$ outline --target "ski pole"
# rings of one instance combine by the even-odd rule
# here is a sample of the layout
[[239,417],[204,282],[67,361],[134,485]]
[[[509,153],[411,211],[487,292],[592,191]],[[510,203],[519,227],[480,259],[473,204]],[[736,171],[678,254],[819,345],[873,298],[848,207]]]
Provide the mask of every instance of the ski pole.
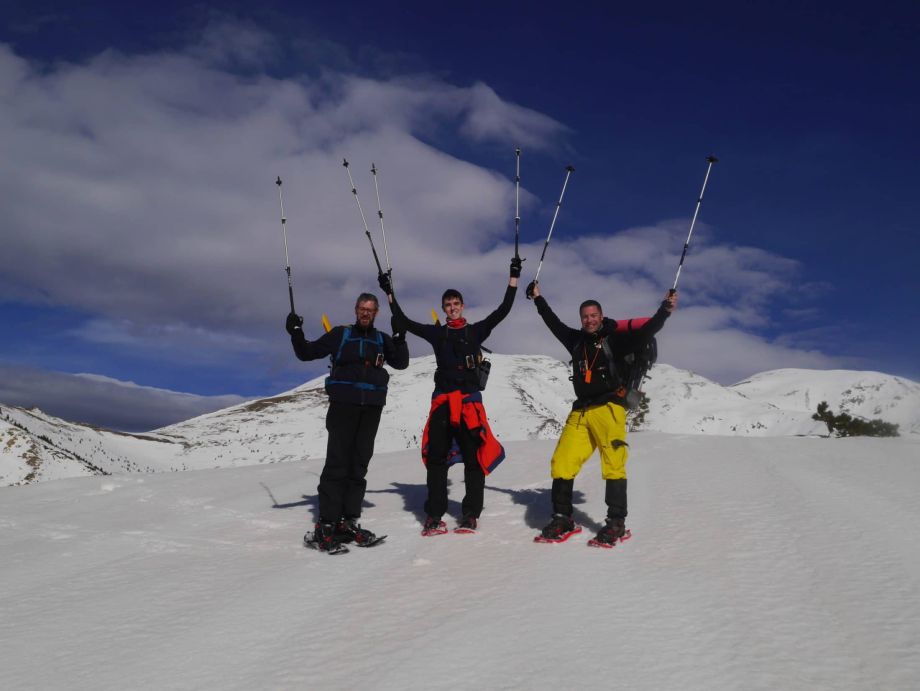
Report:
[[373,176],[378,209],[378,216],[380,224],[384,247],[386,263],[388,272],[390,272],[392,267],[389,258],[383,216],[380,200],[379,190],[377,176],[377,170],[374,163],[372,162],[371,172]]
[[[533,282],[537,283],[544,259],[561,206],[569,178],[571,174],[575,169],[570,165],[566,167],[566,174],[559,199],[556,205],[554,214],[544,246]],[[528,295],[528,299],[531,299]]]
[[347,159],[343,159],[343,166],[345,167],[354,197],[360,213],[367,238],[370,244],[374,259],[380,274],[384,273],[377,254],[362,207],[359,200],[357,191],[352,178],[349,167],[349,163]]
[[286,235],[286,219],[283,208],[282,179],[278,176],[276,182],[279,192],[279,199],[281,210],[281,225],[283,237],[285,258],[285,269],[287,277],[290,305],[291,313],[295,313],[293,293],[291,269],[288,254],[288,247]]
[[675,280],[672,287],[669,292],[673,295],[676,291],[681,271],[690,242],[695,223],[698,215],[703,197],[713,164],[719,161],[713,154],[706,157],[708,164],[702,187],[691,222],[689,232],[683,248],[682,254],[677,269]]
[[515,188],[515,258],[519,258],[519,234],[520,220],[519,203],[520,181],[520,165],[521,149],[516,147],[516,165]]

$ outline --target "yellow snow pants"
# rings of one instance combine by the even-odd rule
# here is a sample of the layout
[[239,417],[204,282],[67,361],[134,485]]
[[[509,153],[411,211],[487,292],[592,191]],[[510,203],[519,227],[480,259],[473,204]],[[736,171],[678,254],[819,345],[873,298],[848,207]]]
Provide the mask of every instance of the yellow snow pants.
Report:
[[626,412],[623,407],[612,402],[579,410],[573,410],[567,418],[564,428],[551,460],[551,473],[553,479],[574,479],[583,465],[591,456],[596,448],[600,448],[602,477],[606,480],[625,479],[628,453],[628,446],[625,441],[626,435]]

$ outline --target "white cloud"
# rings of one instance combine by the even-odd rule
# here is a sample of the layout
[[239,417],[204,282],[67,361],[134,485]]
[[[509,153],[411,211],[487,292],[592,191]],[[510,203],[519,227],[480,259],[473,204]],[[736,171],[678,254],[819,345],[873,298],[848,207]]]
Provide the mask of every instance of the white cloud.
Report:
[[[337,323],[349,320],[356,293],[376,288],[375,269],[341,162],[347,156],[380,254],[383,258],[370,165],[377,164],[388,237],[400,298],[409,313],[424,320],[447,285],[463,291],[472,318],[481,318],[499,304],[507,277],[513,207],[513,146],[552,151],[568,130],[547,116],[505,101],[484,83],[462,88],[427,75],[380,80],[318,69],[319,77],[276,78],[252,71],[275,54],[271,39],[250,26],[214,25],[195,49],[136,56],[107,52],[87,62],[37,69],[0,44],[0,143],[5,153],[0,192],[4,207],[0,284],[15,299],[65,305],[95,316],[75,334],[89,342],[136,346],[154,334],[180,356],[204,350],[213,361],[260,347],[271,354],[266,361],[292,358],[281,324],[288,308],[275,175],[282,176],[297,309],[315,326],[324,310]],[[794,261],[754,248],[727,245],[701,225],[682,277],[682,308],[669,324],[661,358],[723,381],[764,369],[764,363],[834,365],[834,360],[769,341],[755,334],[768,323],[768,307],[781,299],[800,269]],[[598,297],[612,316],[651,315],[672,280],[687,224],[677,221],[577,238],[567,234],[563,207],[542,277],[547,297],[563,319],[575,323],[577,306],[586,297]],[[561,352],[521,292],[517,307],[489,344],[502,352]],[[508,148],[508,171],[500,174],[447,154],[430,143],[444,136]],[[527,283],[542,249],[542,243],[524,247]],[[538,200],[524,189],[524,208],[551,207],[556,198]],[[235,37],[231,52],[221,52],[227,36]],[[248,74],[233,73],[226,65],[249,67]],[[414,354],[425,354],[427,346],[414,342]]]
[[93,374],[68,374],[0,363],[0,400],[4,404],[39,408],[48,413],[69,420],[104,426],[125,431],[146,431],[243,402],[244,398],[232,395],[202,396],[143,386]]

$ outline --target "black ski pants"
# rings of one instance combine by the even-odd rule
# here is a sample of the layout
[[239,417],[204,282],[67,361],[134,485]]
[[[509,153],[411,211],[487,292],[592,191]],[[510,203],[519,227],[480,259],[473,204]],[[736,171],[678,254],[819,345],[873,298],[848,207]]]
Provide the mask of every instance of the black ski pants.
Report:
[[321,522],[337,522],[343,518],[356,518],[360,516],[367,483],[365,479],[371,457],[383,407],[330,402],[326,418],[326,428],[328,432],[327,453],[318,488],[319,504],[319,518]]
[[482,512],[485,481],[485,475],[478,461],[477,453],[480,442],[478,429],[468,430],[462,421],[457,429],[450,424],[450,406],[444,403],[431,414],[428,426],[427,480],[428,498],[425,504],[425,510],[428,516],[439,518],[447,511],[448,497],[448,456],[455,439],[463,456],[464,470],[465,494],[462,504],[462,512],[464,516],[472,516],[478,518]]

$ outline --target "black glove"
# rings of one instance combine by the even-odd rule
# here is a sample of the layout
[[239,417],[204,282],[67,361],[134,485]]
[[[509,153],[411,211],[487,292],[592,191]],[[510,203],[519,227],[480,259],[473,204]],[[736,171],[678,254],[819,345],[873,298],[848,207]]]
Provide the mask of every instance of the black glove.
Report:
[[516,278],[520,277],[522,269],[522,264],[525,259],[522,259],[518,256],[516,256],[511,259],[510,268],[510,276]]
[[285,327],[288,333],[292,336],[298,331],[302,332],[303,318],[295,313],[291,312],[287,317]]
[[525,292],[526,298],[530,300],[534,299],[534,290],[537,284],[537,281],[531,281],[527,286]]
[[378,283],[382,291],[388,296],[393,294],[392,280],[391,279],[392,270],[388,270],[387,272],[380,272],[378,275]]

